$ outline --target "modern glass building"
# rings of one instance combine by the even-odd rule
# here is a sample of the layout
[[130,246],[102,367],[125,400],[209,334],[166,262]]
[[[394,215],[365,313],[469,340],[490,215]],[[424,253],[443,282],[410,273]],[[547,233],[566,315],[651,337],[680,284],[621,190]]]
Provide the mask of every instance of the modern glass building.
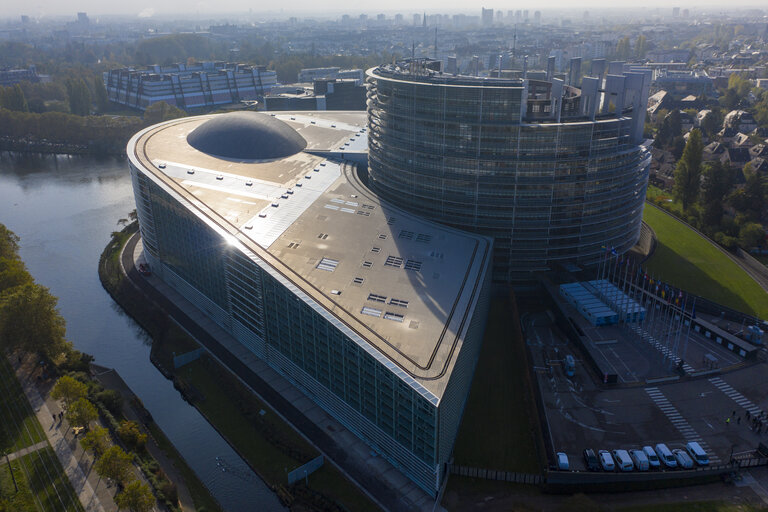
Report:
[[151,127],[131,138],[128,151],[144,253],[155,275],[174,288],[251,352],[264,361],[434,497],[438,491],[454,442],[476,364],[487,313],[492,254],[492,240],[425,220],[380,199],[362,184],[351,161],[364,161],[367,144],[364,112],[314,112],[269,114],[244,112],[178,119]]
[[580,89],[557,79],[537,80],[458,76],[441,73],[434,61],[415,60],[368,69],[369,184],[378,195],[412,212],[444,224],[491,236],[494,240],[493,281],[502,283],[530,281],[532,272],[549,270],[559,263],[589,265],[597,262],[605,245],[623,253],[634,245],[639,236],[651,155],[641,143],[650,77],[644,73],[627,73],[583,79]]

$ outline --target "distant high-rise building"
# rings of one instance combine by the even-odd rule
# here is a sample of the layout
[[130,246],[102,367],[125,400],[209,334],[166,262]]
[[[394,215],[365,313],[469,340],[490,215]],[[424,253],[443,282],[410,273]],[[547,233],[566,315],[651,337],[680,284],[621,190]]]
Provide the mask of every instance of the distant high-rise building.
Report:
[[30,21],[30,19],[28,15],[21,15],[21,20],[22,24],[28,24]]
[[78,12],[77,15],[77,20],[78,24],[83,25],[88,25],[89,23],[89,19],[86,12]]
[[523,13],[523,21],[527,23],[529,20],[529,12],[528,10],[524,10]]
[[690,9],[683,9],[682,12],[682,17],[684,18],[688,18],[690,13],[689,10]]
[[483,7],[481,13],[482,11],[481,18],[483,27],[488,27],[493,25],[494,17],[494,9],[487,9]]
[[679,17],[680,13],[680,8],[678,7],[673,7],[672,13],[673,17]]
[[341,20],[342,24],[346,25],[350,24],[351,20],[351,16],[348,14],[344,14]]
[[412,17],[414,26],[417,26],[421,24],[421,15],[417,13],[414,13]]
[[360,14],[359,16],[359,20],[362,24],[363,23],[367,22],[368,18],[367,14]]
[[386,15],[382,13],[380,14],[378,14],[376,18],[378,22],[384,22],[386,19]]
[[541,23],[541,11],[538,11],[538,10],[534,12],[534,23],[538,25],[539,24]]
[[398,25],[402,25],[404,21],[404,17],[403,14],[397,13],[399,14],[396,14],[394,19],[396,24]]

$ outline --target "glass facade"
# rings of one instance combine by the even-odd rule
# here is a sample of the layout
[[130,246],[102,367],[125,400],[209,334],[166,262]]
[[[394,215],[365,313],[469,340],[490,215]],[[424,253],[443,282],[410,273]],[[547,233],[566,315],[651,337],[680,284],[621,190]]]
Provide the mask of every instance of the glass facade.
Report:
[[438,398],[253,253],[241,247],[228,244],[220,234],[191,210],[195,208],[153,180],[148,172],[139,170],[132,162],[131,167],[137,210],[147,258],[158,276],[206,313],[233,337],[289,380],[344,425],[365,441],[431,495],[435,495],[441,483],[445,464],[450,456],[477,359],[486,316],[491,272],[486,270],[484,282],[480,283],[474,312],[445,393]]
[[467,77],[425,78],[415,74],[393,75],[378,68],[368,72],[369,152],[369,186],[381,196],[413,212],[445,224],[494,237],[493,280],[500,283],[530,280],[530,272],[546,270],[559,262],[586,265],[597,263],[604,244],[623,252],[632,247],[639,236],[650,158],[648,152],[631,140],[632,119],[612,114],[593,121],[579,115],[579,96],[564,98],[561,122],[533,122],[529,112],[541,103],[542,112],[552,101],[537,100],[536,86],[521,80],[484,81]]

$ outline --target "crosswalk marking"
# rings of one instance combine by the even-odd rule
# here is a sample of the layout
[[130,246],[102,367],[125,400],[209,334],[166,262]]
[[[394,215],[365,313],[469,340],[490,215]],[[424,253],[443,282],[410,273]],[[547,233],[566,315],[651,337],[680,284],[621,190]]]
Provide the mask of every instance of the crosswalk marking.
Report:
[[657,387],[649,387],[644,389],[651,399],[667,417],[672,424],[683,437],[686,442],[691,441],[696,441],[709,456],[711,464],[717,464],[722,460],[712,451],[708,445],[702,438]]
[[[666,346],[649,333],[637,325],[633,325],[629,328],[634,331],[642,340],[647,342],[676,364],[680,362],[681,358],[675,354]],[[690,373],[696,370],[688,364],[684,362],[683,367],[686,373]]]
[[748,399],[742,394],[736,390],[721,378],[718,377],[708,379],[710,383],[711,383],[730,398],[736,402],[739,406],[748,411],[753,416],[758,416],[763,414],[763,410]]

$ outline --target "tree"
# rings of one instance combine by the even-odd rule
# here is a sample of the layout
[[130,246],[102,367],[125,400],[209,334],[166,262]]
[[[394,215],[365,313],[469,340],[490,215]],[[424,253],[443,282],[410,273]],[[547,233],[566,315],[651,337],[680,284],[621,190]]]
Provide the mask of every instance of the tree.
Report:
[[32,283],[33,281],[32,277],[27,270],[23,262],[18,259],[0,258],[0,293],[8,289],[26,284]]
[[103,80],[101,76],[98,75],[93,78],[93,98],[99,112],[103,113],[109,109],[109,101],[105,86]]
[[678,108],[674,108],[668,115],[669,118],[671,135],[673,138],[682,135],[682,123],[680,110]]
[[645,55],[647,50],[647,46],[646,37],[643,35],[639,35],[636,41],[635,46],[635,54],[637,58],[641,60],[645,58]]
[[0,224],[0,258],[18,259],[18,247],[19,237],[9,230],[2,224]]
[[140,430],[138,423],[131,421],[122,420],[118,428],[117,432],[123,442],[129,447],[133,449],[140,449],[144,447],[148,436]]
[[70,111],[73,114],[81,116],[86,116],[90,114],[91,108],[91,95],[89,90],[82,78],[75,78],[67,81],[66,85]]
[[690,134],[681,158],[678,162],[674,173],[675,180],[673,192],[676,199],[682,203],[683,210],[687,211],[696,200],[699,194],[703,145],[700,131],[697,129],[693,129]]
[[758,173],[753,171],[750,164],[746,164],[743,171],[746,178],[746,182],[743,189],[743,203],[737,206],[733,205],[739,210],[745,214],[750,220],[760,222],[765,215],[768,204],[768,198],[766,197],[765,182],[762,176]]
[[9,110],[23,112],[29,112],[29,109],[27,101],[23,91],[19,84],[14,84],[13,86],[0,88],[0,107],[5,108]]
[[58,355],[66,348],[65,333],[65,321],[57,309],[57,298],[51,294],[47,288],[34,283],[27,283],[6,290],[0,293],[0,344],[9,350],[20,349],[32,352],[43,352],[53,357]]
[[749,250],[755,247],[760,247],[764,244],[766,237],[765,227],[758,223],[746,223],[741,228],[739,232],[739,244],[744,250]]
[[705,135],[711,138],[719,132],[722,125],[723,117],[720,109],[714,108],[701,120],[700,128]]
[[160,101],[152,104],[144,111],[144,119],[146,124],[150,125],[177,118],[184,117],[187,115],[184,111],[174,106],[170,105],[164,101]]
[[80,398],[70,404],[65,414],[67,419],[71,425],[76,426],[87,427],[90,422],[95,420],[99,417],[95,406],[91,402],[84,398]]
[[119,447],[114,445],[106,450],[95,464],[94,469],[101,477],[109,479],[115,482],[121,483],[126,481],[130,475],[132,457]]
[[146,512],[151,511],[155,503],[155,499],[148,485],[142,483],[138,480],[134,480],[126,486],[124,490],[115,496],[115,502],[119,509],[126,509],[132,512]]
[[89,431],[81,440],[81,443],[84,449],[92,451],[97,459],[103,455],[111,445],[109,432],[105,427],[98,426]]
[[87,397],[88,391],[87,385],[70,376],[66,375],[59,378],[51,391],[51,395],[54,399],[63,401],[67,410],[74,402]]
[[720,224],[724,211],[723,203],[725,198],[729,193],[732,186],[732,174],[729,167],[719,161],[714,161],[704,167],[701,188],[702,226],[704,231],[712,230]]

